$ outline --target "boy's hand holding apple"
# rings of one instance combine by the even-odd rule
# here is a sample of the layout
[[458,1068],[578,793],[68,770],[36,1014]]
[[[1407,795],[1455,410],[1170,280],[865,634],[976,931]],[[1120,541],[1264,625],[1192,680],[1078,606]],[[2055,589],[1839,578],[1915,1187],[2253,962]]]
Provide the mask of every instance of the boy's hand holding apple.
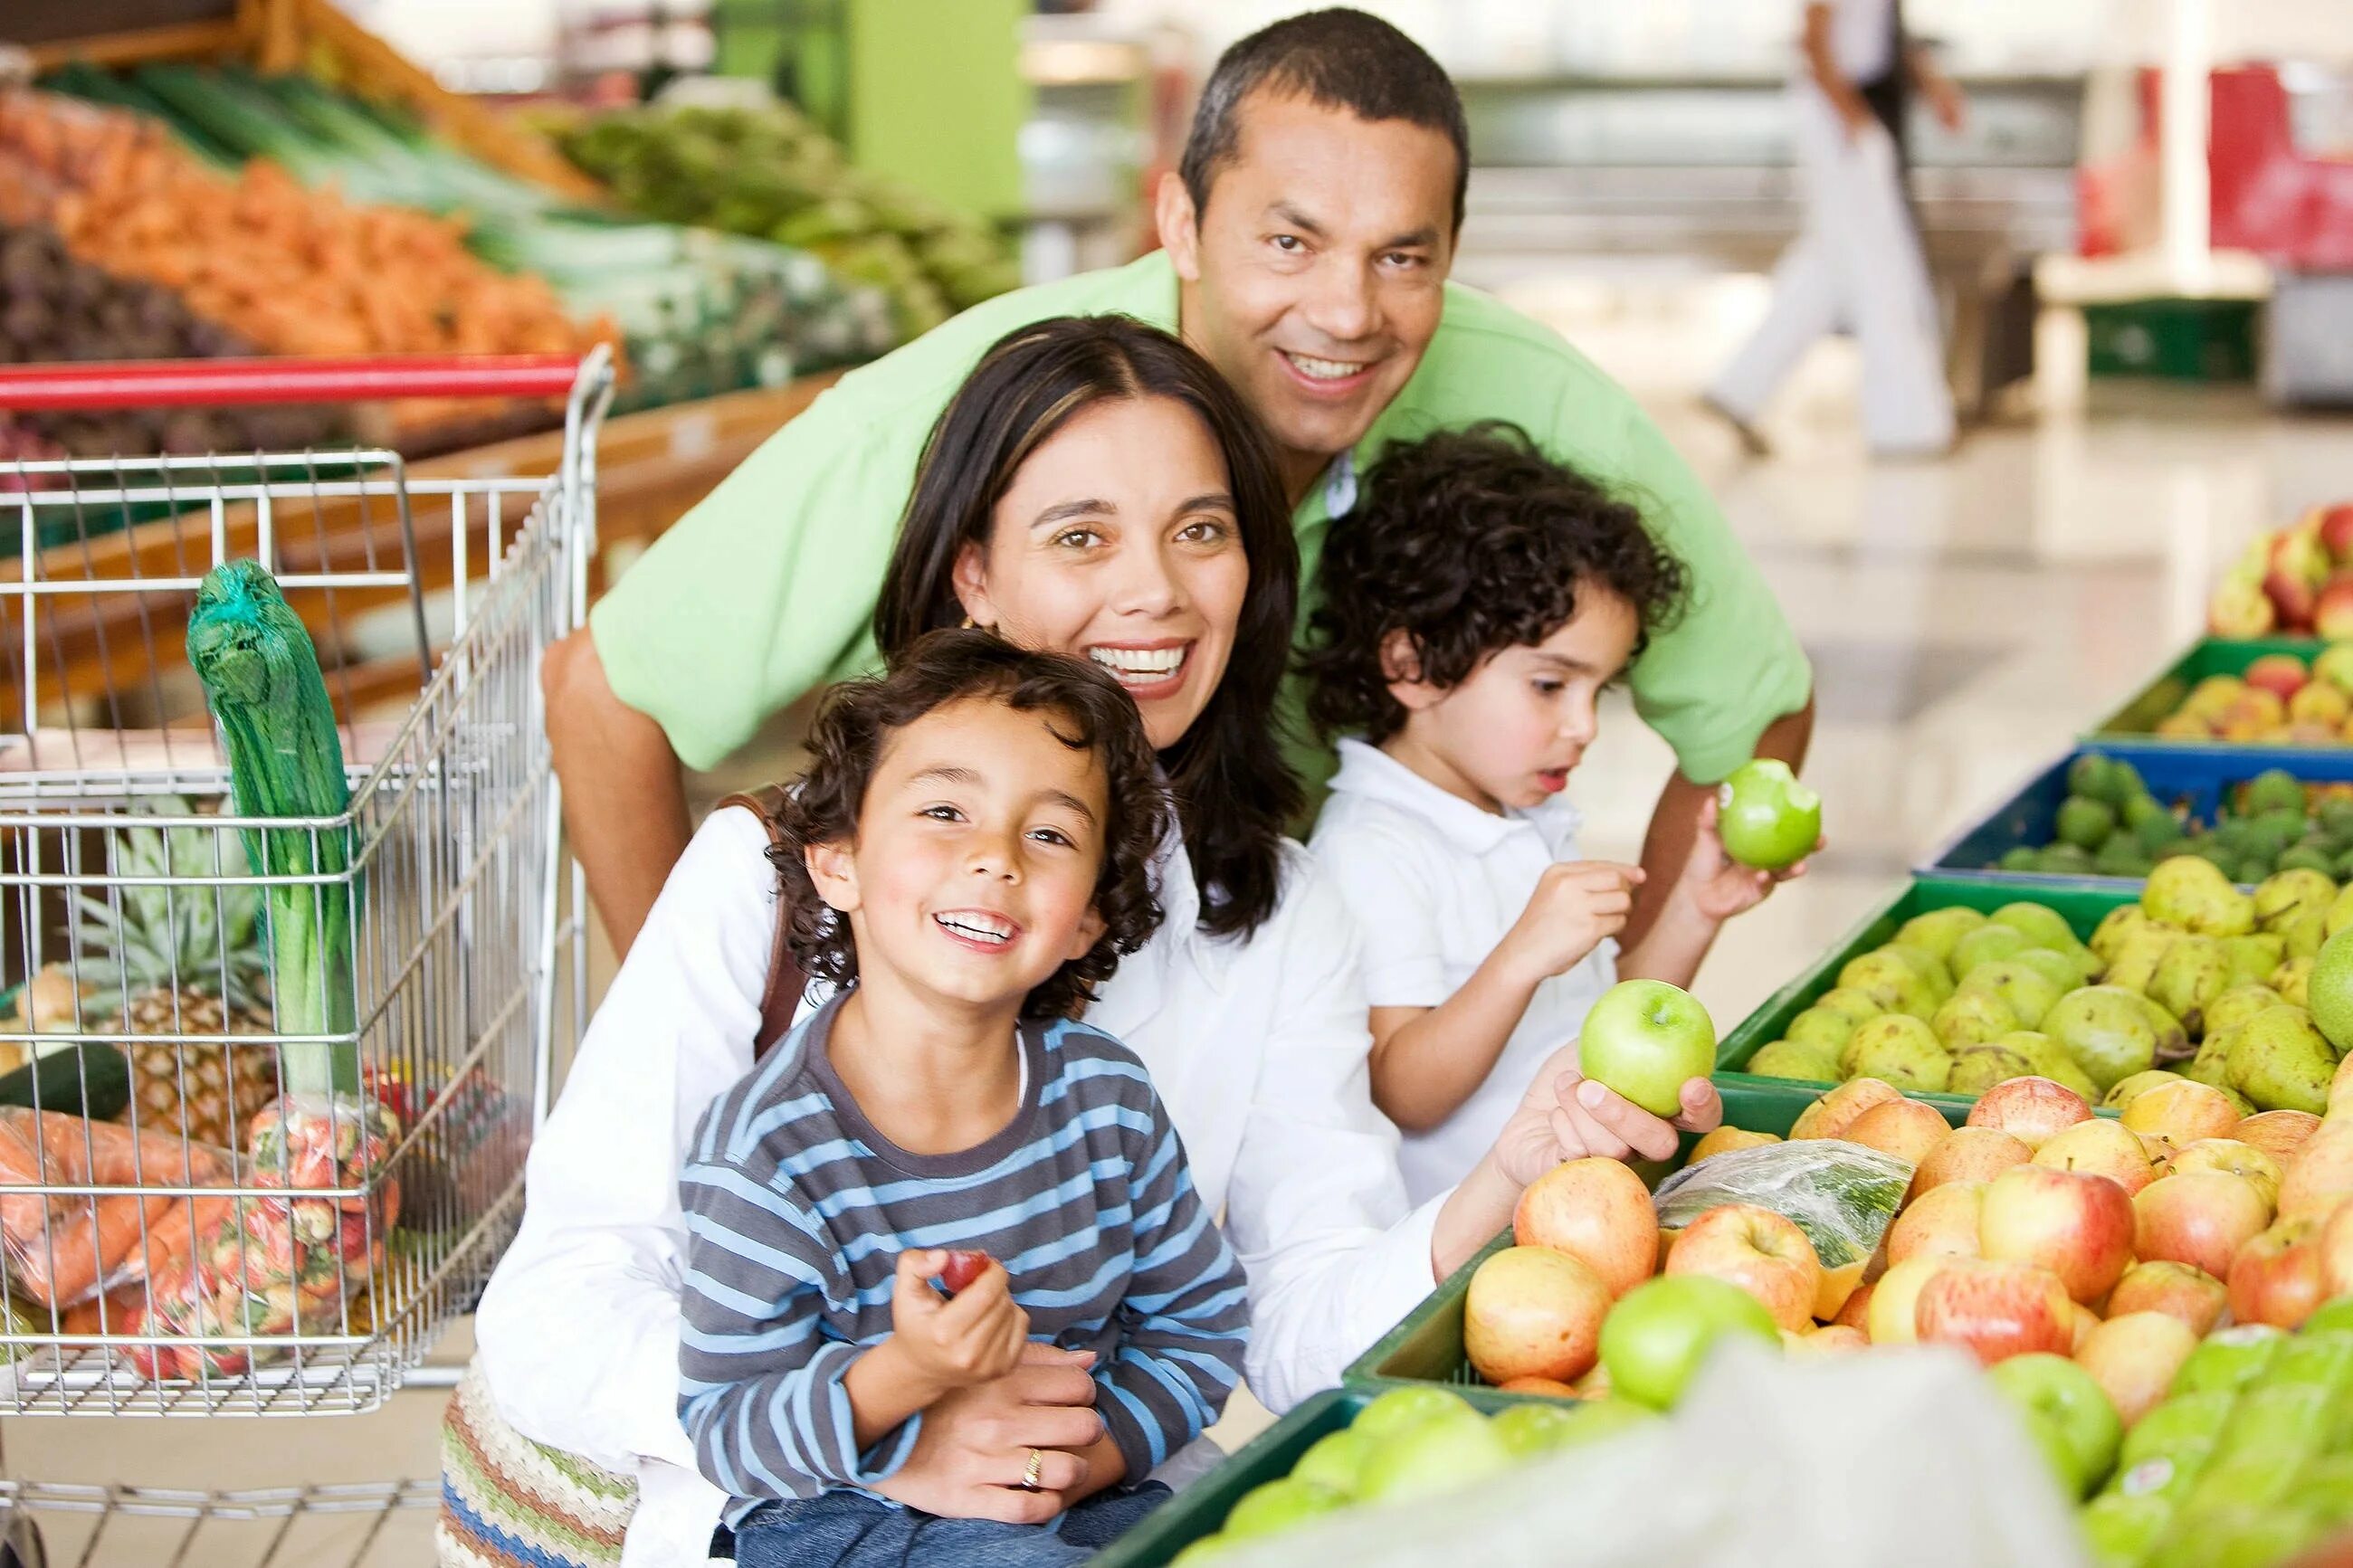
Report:
[[[1029,1334],[1029,1316],[1012,1299],[1008,1274],[993,1258],[941,1249],[911,1249],[898,1257],[893,1289],[892,1342],[910,1371],[934,1397],[1004,1376],[1018,1365]],[[952,1275],[959,1283],[953,1295],[944,1297],[929,1281]],[[974,1271],[974,1256],[983,1264]]]

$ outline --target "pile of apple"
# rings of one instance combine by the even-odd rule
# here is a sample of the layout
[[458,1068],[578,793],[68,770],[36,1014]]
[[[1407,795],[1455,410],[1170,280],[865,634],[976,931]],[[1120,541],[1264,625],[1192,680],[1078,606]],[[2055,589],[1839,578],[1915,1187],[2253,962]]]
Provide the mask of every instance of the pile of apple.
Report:
[[[1848,961],[1832,988],[1792,1019],[1783,1038],[1758,1048],[1744,1067],[1748,1073],[1821,1082],[1876,1078],[1908,1091],[1976,1095],[2016,1077],[2051,1078],[2090,1100],[2121,1110],[2141,1090],[2184,1077],[2221,1089],[2244,1114],[2280,1109],[2321,1111],[2344,1043],[2353,1043],[2353,958],[2323,974],[2316,967],[2323,942],[2353,922],[2353,889],[2341,893],[2331,879],[2301,867],[2276,874],[2250,894],[2236,889],[2209,859],[2187,855],[2166,859],[2150,874],[2139,903],[2114,909],[2085,942],[2049,907],[2022,900],[1985,914],[1962,906],[1930,910],[1905,921],[1887,944]],[[2316,1012],[2344,1011],[2343,1042]]]
[[2353,638],[2353,502],[2311,509],[2291,525],[2259,536],[2226,573],[2210,598],[2209,629],[2218,637],[2252,638],[2274,635]]
[[2166,739],[2332,746],[2353,742],[2353,643],[2333,642],[2308,665],[2295,654],[2269,654],[2253,660],[2242,676],[2214,675],[2199,681],[2172,712],[2156,721],[2152,732]]

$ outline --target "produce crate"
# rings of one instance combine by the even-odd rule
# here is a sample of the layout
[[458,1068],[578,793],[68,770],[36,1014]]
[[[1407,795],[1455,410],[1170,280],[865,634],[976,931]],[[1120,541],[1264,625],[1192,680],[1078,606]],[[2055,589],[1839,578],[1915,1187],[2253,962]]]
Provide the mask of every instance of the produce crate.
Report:
[[[1765,1107],[1788,1104],[1789,1119],[1832,1084],[1760,1077],[1740,1070],[1759,1047],[1781,1037],[1794,1017],[1835,985],[1838,973],[1850,959],[1888,942],[1904,921],[1930,910],[1960,905],[1988,912],[2016,900],[2046,904],[2067,921],[2079,938],[2087,938],[2110,910],[2138,901],[2137,886],[2118,881],[2042,879],[2047,885],[2027,887],[2013,879],[1937,876],[1919,875],[1895,898],[1864,919],[1812,966],[1786,985],[1720,1041],[1715,1079],[1725,1100],[1727,1121],[1759,1131],[1778,1131],[1771,1122],[1742,1120],[1742,1115],[1765,1115]],[[1933,1105],[1958,1126],[1975,1100],[1975,1096],[1921,1092],[1909,1096]]]
[[[1218,1531],[1234,1505],[1254,1487],[1286,1475],[1305,1451],[1322,1437],[1346,1426],[1381,1390],[1349,1387],[1324,1391],[1310,1397],[1195,1484],[1176,1496],[1093,1560],[1098,1568],[1159,1568],[1192,1543]],[[1527,1399],[1482,1387],[1462,1389],[1466,1400],[1491,1414]]]
[[2353,782],[2353,751],[2320,752],[2262,746],[2102,744],[2077,747],[2038,773],[1993,811],[1967,827],[1933,854],[1919,874],[1953,880],[1992,880],[2024,889],[2064,889],[2094,887],[2122,891],[2141,887],[2141,878],[1997,870],[1995,861],[2013,847],[2047,845],[2055,837],[2057,811],[2066,797],[2068,771],[2082,755],[2095,753],[2131,763],[2155,797],[2168,805],[2185,805],[2195,818],[2211,824],[2227,791],[2263,772],[2278,768],[2309,783]]
[[2328,645],[2317,639],[2286,637],[2243,639],[2204,637],[2169,663],[2123,704],[2082,738],[2091,743],[2124,739],[2137,745],[2193,751],[2260,751],[2267,756],[2290,756],[2301,752],[2327,756],[2343,754],[2342,747],[2306,747],[2160,737],[2152,733],[2157,723],[2176,709],[2198,682],[2212,675],[2242,676],[2257,658],[2274,654],[2292,654],[2308,664]]
[[2242,383],[2254,378],[2259,305],[2252,300],[2157,298],[2084,305],[2089,374],[2095,377],[2144,376],[2208,383]]

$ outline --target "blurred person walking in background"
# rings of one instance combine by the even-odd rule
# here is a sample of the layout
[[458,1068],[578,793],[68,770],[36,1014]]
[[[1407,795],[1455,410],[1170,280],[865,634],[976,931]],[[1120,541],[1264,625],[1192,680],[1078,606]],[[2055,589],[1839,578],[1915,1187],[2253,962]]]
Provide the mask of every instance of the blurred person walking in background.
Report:
[[1805,9],[1799,66],[1791,87],[1795,142],[1805,208],[1804,230],[1776,268],[1773,302],[1764,321],[1704,395],[1705,405],[1733,425],[1752,454],[1767,449],[1755,425],[1764,406],[1808,348],[1821,336],[1842,329],[1857,338],[1862,358],[1862,417],[1869,445],[1880,456],[1934,455],[1948,449],[1954,438],[1954,411],[1944,373],[1936,310],[1906,188],[1905,119],[1914,89],[1926,98],[1942,125],[1956,132],[1965,123],[1966,101],[1957,87],[1905,36],[1900,0],[1811,0]]

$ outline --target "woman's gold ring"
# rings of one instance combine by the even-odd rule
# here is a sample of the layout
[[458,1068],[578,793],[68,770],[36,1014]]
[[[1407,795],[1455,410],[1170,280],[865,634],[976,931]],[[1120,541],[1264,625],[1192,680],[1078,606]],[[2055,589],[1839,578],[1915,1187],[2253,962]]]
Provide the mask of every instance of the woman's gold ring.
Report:
[[1043,1454],[1039,1448],[1032,1447],[1028,1450],[1029,1457],[1018,1486],[1021,1490],[1035,1492],[1041,1489]]

